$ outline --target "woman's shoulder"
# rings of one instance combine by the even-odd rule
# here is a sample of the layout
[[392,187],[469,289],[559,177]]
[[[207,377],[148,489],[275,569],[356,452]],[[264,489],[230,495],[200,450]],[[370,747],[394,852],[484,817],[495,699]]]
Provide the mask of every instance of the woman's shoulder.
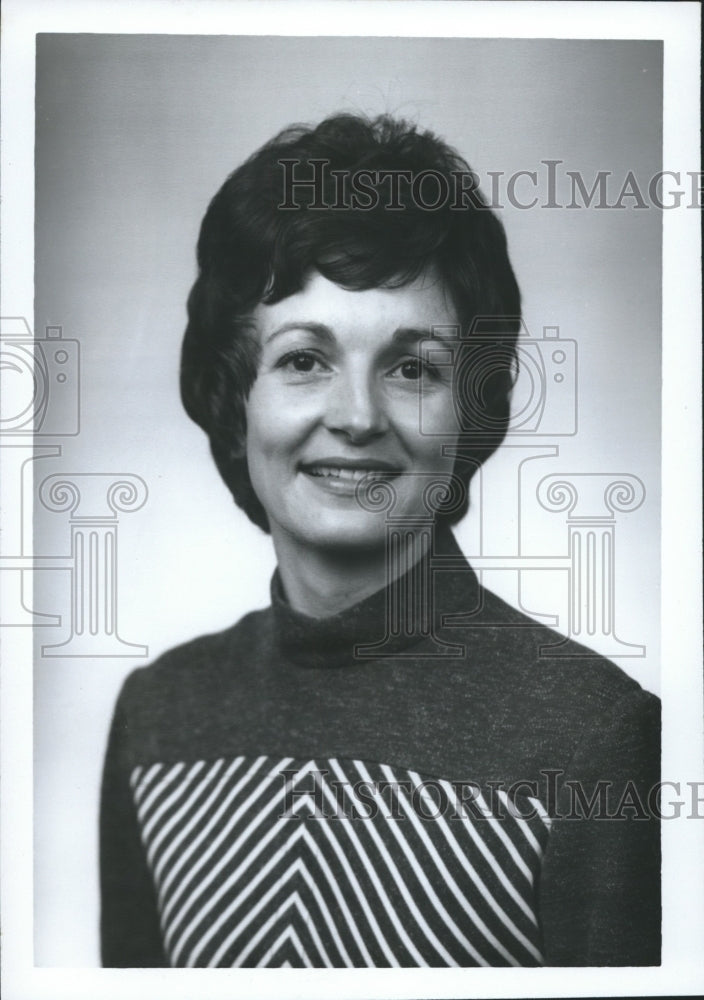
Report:
[[[447,631],[465,647],[465,656],[457,665],[457,683],[453,685],[452,713],[459,728],[463,717],[491,720],[480,728],[481,744],[475,749],[480,769],[489,772],[499,759],[507,772],[517,779],[549,768],[576,775],[602,767],[605,774],[657,772],[660,740],[660,700],[640,683],[631,659],[628,672],[601,653],[537,621],[481,586],[474,609],[462,626]],[[468,695],[462,697],[463,677]]]
[[246,715],[250,704],[258,697],[257,685],[263,678],[255,666],[266,658],[259,651],[268,632],[268,610],[251,612],[230,628],[201,636],[167,650],[150,664],[132,671],[122,685],[113,717],[113,732],[121,759],[127,762],[128,769],[150,763],[214,758],[228,752],[237,730],[236,721]]
[[469,622],[464,633],[468,647],[481,656],[489,682],[495,682],[499,676],[534,707],[553,708],[558,715],[574,716],[573,722],[586,716],[596,717],[621,710],[629,712],[635,708],[650,712],[658,709],[659,699],[639,683],[636,670],[625,671],[608,657],[572,637],[567,637],[512,606],[492,592],[481,587],[481,611],[474,624]]
[[162,698],[172,691],[182,697],[193,689],[200,691],[220,684],[225,674],[231,677],[240,670],[247,669],[259,646],[265,644],[271,633],[270,622],[271,608],[251,611],[228,628],[199,636],[171,647],[146,666],[137,668],[129,674],[123,687],[122,698],[142,703],[152,695]]

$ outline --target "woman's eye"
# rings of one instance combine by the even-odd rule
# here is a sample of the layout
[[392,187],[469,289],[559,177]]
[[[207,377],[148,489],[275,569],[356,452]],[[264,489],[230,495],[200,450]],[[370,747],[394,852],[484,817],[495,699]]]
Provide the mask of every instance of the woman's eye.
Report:
[[290,371],[302,374],[309,374],[325,368],[321,361],[313,354],[306,351],[295,351],[284,356],[279,362],[277,367]]
[[407,358],[396,366],[390,373],[392,376],[400,378],[407,381],[418,381],[433,375],[433,369],[425,363],[421,358]]
[[400,367],[400,372],[403,378],[410,380],[416,380],[421,378],[424,373],[422,363],[419,359],[404,361]]
[[290,359],[290,365],[294,370],[304,372],[310,372],[313,368],[315,364],[315,359],[305,354],[299,354]]

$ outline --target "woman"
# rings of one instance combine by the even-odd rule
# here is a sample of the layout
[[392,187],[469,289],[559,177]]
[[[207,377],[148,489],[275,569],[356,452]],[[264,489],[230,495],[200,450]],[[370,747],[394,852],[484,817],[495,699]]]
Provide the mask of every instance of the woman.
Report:
[[269,609],[248,615],[226,632],[197,639],[129,676],[118,701],[105,765],[101,826],[103,962],[115,966],[314,966],[631,965],[659,963],[659,846],[657,824],[642,806],[659,777],[657,700],[612,664],[574,644],[567,659],[545,655],[555,636],[482,588],[449,531],[467,509],[469,480],[506,433],[521,303],[500,223],[479,198],[467,165],[438,138],[385,117],[372,121],[344,115],[280,134],[231,175],[213,200],[203,221],[182,360],[182,396],[188,413],[207,431],[215,461],[236,502],[273,540],[278,563]]

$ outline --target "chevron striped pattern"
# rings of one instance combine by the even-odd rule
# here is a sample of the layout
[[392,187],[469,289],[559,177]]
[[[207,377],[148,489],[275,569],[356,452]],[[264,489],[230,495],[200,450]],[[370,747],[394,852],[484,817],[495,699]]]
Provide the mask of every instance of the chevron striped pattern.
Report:
[[237,758],[135,767],[132,788],[144,845],[158,894],[163,934],[170,963],[179,967],[283,967],[533,966],[543,964],[533,893],[549,829],[549,819],[536,799],[510,800],[502,792],[492,798],[476,789],[470,799],[449,781],[431,781],[410,770],[359,761],[333,759],[313,761],[242,756]]

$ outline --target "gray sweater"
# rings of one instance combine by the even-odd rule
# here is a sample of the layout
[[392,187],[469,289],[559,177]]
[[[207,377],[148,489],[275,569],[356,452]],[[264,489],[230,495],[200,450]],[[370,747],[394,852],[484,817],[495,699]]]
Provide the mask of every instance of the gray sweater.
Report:
[[[212,965],[408,966],[651,965],[660,962],[660,851],[653,792],[659,777],[659,702],[613,664],[527,618],[482,587],[447,531],[438,533],[438,550],[454,560],[454,570],[432,573],[434,627],[387,628],[409,593],[406,578],[332,618],[310,619],[291,610],[275,574],[270,608],[249,614],[229,630],[182,645],[127,678],[116,707],[104,769],[101,810],[102,949],[104,966]],[[377,655],[358,648],[384,640]]]

